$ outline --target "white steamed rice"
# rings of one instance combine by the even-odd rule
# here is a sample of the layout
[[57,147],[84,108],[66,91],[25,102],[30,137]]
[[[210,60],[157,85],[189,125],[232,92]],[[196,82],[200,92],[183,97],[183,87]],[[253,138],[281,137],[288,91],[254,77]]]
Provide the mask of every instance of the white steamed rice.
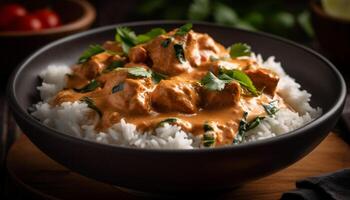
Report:
[[[115,124],[105,132],[98,133],[93,129],[98,119],[87,119],[88,114],[91,110],[86,103],[80,102],[65,102],[60,105],[52,108],[48,103],[52,97],[66,85],[64,75],[71,73],[71,69],[66,66],[55,66],[51,65],[39,75],[43,80],[42,85],[38,87],[42,101],[35,105],[36,111],[31,114],[46,125],[67,134],[93,141],[104,143],[141,148],[153,148],[158,149],[162,148],[171,149],[189,149],[201,147],[200,138],[196,137],[189,133],[184,132],[181,128],[175,125],[166,124],[162,127],[156,129],[154,133],[148,133],[142,134],[137,131],[135,125],[127,123],[123,120],[119,123]],[[311,107],[309,103],[312,94],[300,89],[300,85],[292,78],[286,74],[282,68],[280,63],[275,61],[274,57],[270,57],[265,62],[260,55],[253,54],[251,58],[255,60],[259,65],[274,71],[281,77],[277,89],[277,91],[286,102],[293,107],[296,112],[286,109],[281,109],[272,117],[267,116],[259,126],[247,132],[244,142],[253,141],[272,137],[283,134],[296,129],[309,122],[319,116],[322,112],[320,108],[315,109]]]

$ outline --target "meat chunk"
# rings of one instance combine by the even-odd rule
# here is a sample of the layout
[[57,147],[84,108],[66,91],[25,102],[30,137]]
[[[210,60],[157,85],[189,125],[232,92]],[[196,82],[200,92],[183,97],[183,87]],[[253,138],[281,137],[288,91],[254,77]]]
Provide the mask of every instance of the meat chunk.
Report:
[[117,53],[119,52],[123,52],[123,50],[120,43],[113,41],[107,41],[103,44],[103,48],[109,51],[112,51]]
[[[182,39],[184,39],[188,36],[184,36],[180,38],[174,39],[170,39],[169,40],[170,36],[164,35],[160,35],[145,46],[149,56],[153,64],[152,69],[160,73],[167,75],[177,75],[190,70],[192,68],[187,61],[183,61],[178,58],[181,56],[181,48],[185,48],[182,43]],[[178,48],[178,52],[175,51],[174,44]],[[167,45],[164,44],[168,41]]]
[[198,109],[199,101],[200,99],[198,91],[198,87],[197,83],[193,82],[187,82],[180,80],[162,80],[157,86],[151,95],[151,99],[153,107],[159,112],[177,112],[190,114],[195,113]]
[[204,89],[203,88],[202,97],[202,103],[203,107],[208,108],[214,108],[232,106],[236,105],[239,101],[240,97],[241,88],[238,82],[233,81],[225,85],[225,88],[221,91],[211,91]]
[[250,70],[246,70],[245,72],[250,78],[255,86],[258,90],[262,90],[265,93],[269,95],[274,96],[277,85],[279,81],[279,76],[270,70],[266,69],[263,69],[259,68],[261,69]]
[[141,45],[136,45],[138,46],[133,47],[130,49],[128,54],[130,62],[137,63],[144,63],[146,61],[147,57],[147,52],[143,46]]
[[152,86],[152,81],[150,78],[140,79],[131,79],[127,78],[122,82],[123,86],[121,86],[121,90],[114,93],[108,97],[108,102],[113,108],[117,109],[120,113],[137,114],[145,114],[149,113],[151,108],[150,97],[150,89]]

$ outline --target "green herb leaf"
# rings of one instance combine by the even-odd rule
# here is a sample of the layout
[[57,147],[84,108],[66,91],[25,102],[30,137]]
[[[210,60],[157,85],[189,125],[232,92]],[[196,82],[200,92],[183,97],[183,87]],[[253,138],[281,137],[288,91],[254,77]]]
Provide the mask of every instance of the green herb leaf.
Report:
[[226,81],[221,80],[216,77],[212,72],[208,72],[200,81],[202,85],[203,85],[205,89],[213,91],[220,91],[224,89]]
[[109,65],[101,72],[106,73],[113,71],[115,69],[124,67],[124,63],[125,65],[124,61],[114,61]]
[[243,115],[242,119],[240,120],[238,132],[236,136],[233,141],[233,144],[238,144],[243,142],[245,135],[246,132],[257,127],[265,117],[262,117],[258,116],[250,122],[247,122],[247,120],[248,112],[244,112]]
[[252,121],[248,123],[245,131],[248,131],[255,128],[256,127],[261,123],[261,119],[262,120],[266,117],[262,117],[258,116],[257,117],[252,120]]
[[216,2],[215,1],[213,13],[214,21],[220,24],[229,25],[235,25],[238,21],[239,19],[235,10],[228,6],[222,3]]
[[97,81],[94,79],[92,80],[91,80],[89,84],[85,85],[83,88],[78,89],[74,88],[74,91],[82,93],[90,92],[101,86],[101,84]]
[[194,0],[192,4],[190,6],[188,12],[188,18],[194,20],[203,20],[209,16],[210,12],[210,1],[208,0]]
[[84,97],[80,99],[80,101],[85,102],[88,106],[90,108],[97,112],[100,117],[102,116],[102,112],[97,107],[95,103],[91,98],[87,97]]
[[222,80],[229,80],[229,79],[238,81],[240,84],[240,85],[244,87],[255,96],[258,96],[259,94],[253,83],[249,77],[248,75],[247,75],[242,71],[235,69],[227,69],[221,68],[219,78]]
[[214,145],[215,143],[215,133],[212,131],[208,131],[204,133],[203,136],[202,140],[203,146],[208,147],[210,147]]
[[158,83],[162,80],[167,78],[167,76],[160,73],[154,72],[153,70],[152,74],[152,78],[153,82],[157,84]]
[[80,57],[78,61],[78,64],[81,64],[87,61],[93,56],[97,54],[101,53],[105,51],[102,46],[98,45],[90,45],[90,47],[84,51],[82,55]]
[[152,72],[149,71],[142,67],[136,66],[132,68],[127,68],[128,72],[128,76],[129,75],[133,77],[142,77],[147,78],[152,76]]
[[162,120],[162,121],[158,123],[157,127],[161,127],[165,125],[163,124],[169,123],[167,124],[172,124],[177,122],[178,120],[178,118],[168,118],[164,120]]
[[120,83],[118,84],[112,88],[112,93],[115,93],[123,90],[124,88],[124,83]]
[[236,43],[232,45],[231,44],[230,50],[230,54],[231,58],[235,58],[243,56],[250,56],[251,54],[251,47],[248,45],[244,43]]
[[203,125],[203,128],[205,132],[210,131],[214,131],[214,128],[207,122],[206,121]]
[[278,102],[279,102],[278,100],[274,100],[272,101],[268,104],[263,104],[263,106],[265,110],[265,111],[269,116],[273,116],[274,115],[279,111],[278,106]]
[[173,39],[174,38],[169,38],[165,39],[165,40],[161,42],[161,46],[164,48],[167,48]]
[[164,29],[160,28],[155,28],[153,29],[148,32],[144,34],[141,34],[137,36],[137,44],[140,44],[148,42],[158,36],[166,33],[166,31]]
[[179,62],[182,63],[186,62],[186,59],[185,58],[183,46],[179,44],[174,44],[175,55]]
[[116,27],[116,31],[115,40],[120,43],[121,43],[123,51],[126,54],[128,54],[130,48],[136,45],[137,43],[137,38],[135,32],[134,32],[130,29],[126,27],[118,27],[117,29]]
[[175,35],[179,35],[182,36],[187,34],[192,28],[192,24],[190,23],[186,23],[186,24],[182,26],[179,28],[178,29],[175,34]]

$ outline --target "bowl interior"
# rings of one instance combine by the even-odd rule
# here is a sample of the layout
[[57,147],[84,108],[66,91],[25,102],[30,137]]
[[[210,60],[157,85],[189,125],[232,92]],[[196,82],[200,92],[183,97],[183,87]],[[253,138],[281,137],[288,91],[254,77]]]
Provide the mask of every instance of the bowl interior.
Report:
[[[312,94],[311,105],[321,107],[325,113],[335,104],[341,92],[342,88],[340,87],[341,83],[335,71],[330,68],[326,60],[320,58],[315,54],[295,44],[258,33],[249,32],[241,30],[206,24],[194,24],[194,31],[209,33],[215,40],[228,46],[236,42],[244,42],[252,46],[253,51],[257,53],[262,53],[264,60],[269,56],[275,56],[277,61],[281,62],[283,67],[288,74],[292,77],[306,90]],[[18,101],[20,107],[25,111],[27,107],[40,100],[36,88],[39,84],[38,74],[49,65],[71,65],[75,63],[85,48],[92,44],[98,44],[108,40],[113,40],[115,32],[115,26],[108,27],[88,32],[63,39],[47,46],[37,52],[21,66],[14,79],[14,93]],[[154,23],[149,23],[130,24],[126,24],[138,33],[143,33],[154,27],[164,27],[167,31],[177,27],[182,23],[166,23],[162,22]]]

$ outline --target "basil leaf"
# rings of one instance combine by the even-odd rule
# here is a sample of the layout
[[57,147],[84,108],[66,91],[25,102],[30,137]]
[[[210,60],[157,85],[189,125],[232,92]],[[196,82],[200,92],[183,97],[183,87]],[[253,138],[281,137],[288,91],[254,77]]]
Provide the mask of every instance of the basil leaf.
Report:
[[112,93],[115,93],[123,90],[124,88],[124,83],[120,83],[118,84],[112,88]]
[[250,122],[248,124],[245,131],[248,131],[255,128],[256,127],[261,123],[261,119],[262,120],[266,117],[262,117],[258,116]]
[[80,99],[80,101],[85,102],[88,106],[90,108],[97,112],[100,117],[102,116],[102,112],[98,109],[95,103],[91,98],[87,97],[84,97]]
[[78,60],[78,64],[81,64],[87,61],[93,56],[100,53],[104,52],[105,50],[102,46],[98,45],[90,45],[88,49],[85,50]]
[[162,120],[162,121],[158,123],[157,127],[165,126],[163,125],[167,123],[169,124],[172,124],[177,122],[178,120],[178,118],[168,118],[164,120]]
[[263,104],[263,106],[265,110],[266,113],[270,116],[272,116],[276,114],[279,110],[277,106],[278,106],[278,102],[279,102],[278,100],[274,100],[272,101],[268,104]]
[[148,42],[158,36],[166,33],[166,31],[164,29],[160,28],[155,28],[153,29],[148,32],[144,34],[141,34],[137,36],[137,44],[145,43]]
[[205,132],[210,131],[214,131],[214,128],[207,122],[206,121],[203,125],[203,128]]
[[213,91],[220,91],[224,89],[226,81],[221,80],[216,77],[212,72],[208,72],[200,81],[202,85],[203,85],[205,89]]
[[192,24],[190,23],[188,23],[184,25],[179,28],[178,29],[175,34],[176,35],[182,36],[187,34],[192,28]]
[[174,44],[175,55],[179,62],[182,63],[186,62],[186,59],[185,58],[183,46],[179,44]]
[[152,78],[153,82],[157,84],[158,83],[162,80],[167,78],[167,76],[153,71],[152,74]]
[[255,96],[258,96],[259,94],[253,83],[249,77],[248,75],[247,75],[243,72],[239,70],[235,69],[230,70],[221,68],[219,78],[223,80],[229,80],[229,79],[238,81],[240,84],[240,85],[244,87]]
[[90,92],[101,86],[101,84],[97,81],[94,79],[92,80],[91,80],[89,84],[85,85],[83,88],[78,89],[74,88],[74,91],[82,93]]
[[121,43],[123,51],[126,54],[128,54],[130,48],[136,45],[137,43],[137,38],[135,32],[134,32],[130,29],[126,27],[118,27],[117,29],[116,27],[116,31],[115,40],[120,43]]
[[212,131],[207,131],[209,132],[205,132],[203,135],[202,141],[203,145],[203,146],[208,147],[210,147],[214,145],[215,143],[215,133]]
[[164,48],[167,48],[173,39],[172,38],[169,38],[165,39],[165,40],[161,42],[161,46]]
[[132,68],[127,68],[128,70],[128,75],[132,76],[133,77],[143,77],[147,78],[152,76],[152,72],[149,71],[142,67],[136,66]]
[[247,122],[247,120],[248,112],[244,112],[243,115],[242,119],[240,120],[238,132],[236,136],[233,141],[233,144],[238,144],[243,142],[244,138],[246,132],[257,127],[265,117],[262,117],[258,116],[250,122]]
[[121,68],[125,66],[123,65],[126,64],[122,61],[114,61],[109,65],[101,72],[106,73],[107,73],[112,71],[117,68]]
[[232,45],[231,44],[230,50],[230,54],[231,58],[235,58],[243,56],[250,56],[251,54],[251,47],[248,45],[244,43],[236,43]]

